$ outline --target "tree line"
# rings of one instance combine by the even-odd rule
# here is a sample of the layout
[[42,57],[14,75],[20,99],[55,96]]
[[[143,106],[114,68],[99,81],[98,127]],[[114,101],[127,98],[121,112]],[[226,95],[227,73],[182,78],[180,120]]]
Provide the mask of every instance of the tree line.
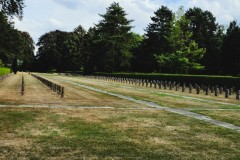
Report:
[[[29,34],[17,32],[20,36],[19,40],[16,38],[7,40],[8,42],[15,43],[7,48],[5,44],[0,47],[0,59],[6,64],[16,62],[16,59],[24,64],[21,68],[44,72],[53,71],[57,71],[61,72],[68,71],[82,71],[87,74],[95,72],[148,72],[171,73],[217,74],[234,75],[239,75],[240,71],[240,28],[236,21],[232,21],[226,29],[221,25],[216,22],[216,17],[209,11],[204,11],[200,8],[195,7],[191,8],[186,11],[181,6],[175,14],[166,6],[162,6],[154,12],[150,22],[145,29],[145,34],[142,35],[132,32],[132,24],[133,20],[126,18],[127,14],[119,4],[114,2],[106,10],[106,14],[100,14],[101,19],[97,24],[86,30],[80,25],[71,32],[57,30],[46,33],[40,37],[37,43],[38,48],[37,55],[33,58],[33,51],[34,47],[33,42]],[[12,16],[17,15],[20,19],[22,16],[22,7],[20,7],[18,12],[6,11],[0,14]],[[0,32],[0,40],[6,42],[3,38],[11,38],[10,33],[3,34]],[[6,22],[6,18],[1,22],[1,24]],[[12,24],[7,24],[13,29]],[[23,42],[22,46],[18,43]]]
[[1,0],[0,3],[1,8],[0,15],[0,67],[8,67],[13,69],[11,70],[15,72],[18,70],[16,69],[25,70],[29,70],[34,62],[35,60],[34,52],[35,46],[34,42],[29,33],[20,31],[14,28],[14,24],[12,21],[13,16],[17,16],[20,20],[22,17],[23,10],[24,4],[22,0]]
[[122,7],[117,3],[112,3],[106,10],[106,14],[100,14],[102,19],[95,25],[87,31],[80,25],[72,32],[65,32],[57,30],[44,34],[39,40],[37,44],[39,48],[37,55],[37,65],[39,70],[46,71],[56,70],[57,71],[77,71],[82,70],[86,73],[99,72],[151,72],[174,73],[190,73],[213,74],[229,74],[236,75],[240,73],[240,47],[239,43],[240,33],[240,29],[236,21],[231,22],[227,30],[216,22],[216,19],[212,13],[195,7],[191,8],[186,11],[181,6],[175,14],[165,6],[160,7],[151,18],[152,22],[147,27],[144,35],[133,33],[131,24],[133,21],[126,18],[126,13]]

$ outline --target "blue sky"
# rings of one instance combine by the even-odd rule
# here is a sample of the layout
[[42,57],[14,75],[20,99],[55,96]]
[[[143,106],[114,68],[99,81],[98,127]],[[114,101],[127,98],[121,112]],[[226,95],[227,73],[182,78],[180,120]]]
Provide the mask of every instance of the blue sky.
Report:
[[[85,29],[87,29],[97,23],[102,18],[98,15],[106,13],[106,8],[115,1],[111,0],[25,0],[24,16],[22,22],[15,18],[14,20],[16,28],[20,30],[29,32],[33,38],[36,44],[39,37],[45,33],[54,30],[59,29],[65,31],[71,31],[79,25],[81,24]],[[114,0],[117,2],[123,7],[128,15],[128,18],[135,21],[131,24],[136,27],[132,30],[140,34],[144,34],[144,30],[151,21],[150,17],[154,15],[154,11],[155,11],[162,5],[168,6],[172,10],[175,12],[179,6],[184,6],[186,11],[189,7],[194,7],[194,6],[202,8],[204,10],[208,10],[212,12],[217,19],[217,22],[226,26],[233,20],[240,20],[240,0]]]

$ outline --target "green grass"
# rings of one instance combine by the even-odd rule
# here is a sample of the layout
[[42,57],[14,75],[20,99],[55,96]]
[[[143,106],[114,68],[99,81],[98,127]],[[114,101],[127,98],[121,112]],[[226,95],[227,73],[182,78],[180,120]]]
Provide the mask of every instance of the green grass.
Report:
[[9,74],[11,71],[11,69],[9,68],[0,68],[0,76],[7,74]]
[[213,118],[214,119],[230,123],[235,125],[240,126],[240,118],[239,120],[240,115],[240,111],[238,110],[230,110],[226,111],[228,110],[219,111],[215,110],[217,111],[211,111],[197,110],[199,111],[195,111],[193,112],[209,116]]
[[[0,139],[0,157],[4,157],[8,159],[101,159],[147,159],[151,160],[158,159],[237,159],[240,155],[240,141],[239,143],[240,134],[236,132],[204,123],[193,119],[162,111],[98,110],[78,110],[25,109],[9,109],[5,108],[0,110],[0,124],[1,128]],[[13,144],[5,143],[6,139],[12,140]],[[22,144],[17,144],[20,142],[26,142]]]

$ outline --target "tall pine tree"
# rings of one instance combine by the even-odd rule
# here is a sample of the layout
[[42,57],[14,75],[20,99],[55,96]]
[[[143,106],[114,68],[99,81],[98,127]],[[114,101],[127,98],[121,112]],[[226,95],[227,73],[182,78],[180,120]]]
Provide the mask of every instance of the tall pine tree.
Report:
[[96,32],[97,36],[95,41],[95,45],[98,47],[97,52],[97,58],[99,59],[99,63],[97,64],[96,65],[98,71],[114,72],[115,71],[125,71],[129,69],[130,65],[131,52],[130,51],[131,46],[130,45],[131,39],[131,35],[130,31],[132,27],[130,24],[133,21],[126,18],[127,15],[123,9],[119,4],[114,2],[110,6],[107,10],[106,14],[102,15],[100,15],[103,19],[96,26],[97,30]]
[[222,61],[221,63],[222,67],[221,67],[223,71],[225,74],[238,75],[240,74],[240,27],[238,26],[236,21],[232,21],[234,22],[231,22],[228,29],[227,30],[226,37],[225,35],[222,49]]
[[[154,12],[155,16],[151,17],[152,22],[150,23],[146,29],[145,39],[143,41],[141,48],[141,50],[135,55],[139,61],[139,65],[138,67],[141,69],[137,71],[141,71],[150,72],[155,71],[161,71],[163,67],[159,68],[159,66],[156,60],[154,55],[158,55],[169,52],[170,48],[170,45],[167,39],[169,36],[171,32],[171,23],[173,19],[173,14],[171,10],[164,6],[160,7],[156,12]],[[140,68],[141,66],[144,68]]]

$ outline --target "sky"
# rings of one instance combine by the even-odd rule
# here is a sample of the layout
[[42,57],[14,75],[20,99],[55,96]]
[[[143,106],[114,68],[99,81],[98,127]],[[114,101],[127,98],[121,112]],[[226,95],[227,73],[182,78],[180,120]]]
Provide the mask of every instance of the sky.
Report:
[[128,14],[126,18],[134,20],[131,25],[134,26],[133,31],[139,34],[145,34],[144,30],[151,21],[150,17],[154,16],[154,12],[163,5],[166,6],[175,13],[180,6],[184,6],[185,10],[189,8],[198,7],[202,8],[205,12],[205,10],[211,11],[216,18],[218,23],[227,27],[232,20],[238,20],[240,23],[240,0],[114,0],[47,0],[25,0],[25,5],[23,18],[21,21],[16,18],[14,20],[16,28],[22,31],[26,31],[30,33],[36,44],[40,36],[48,32],[56,30],[68,31],[69,32],[74,30],[77,26],[82,25],[86,30],[90,27],[98,23],[101,18],[99,14],[106,14],[106,8],[110,6],[111,3],[115,2],[119,2],[120,6],[124,8],[125,12]]

